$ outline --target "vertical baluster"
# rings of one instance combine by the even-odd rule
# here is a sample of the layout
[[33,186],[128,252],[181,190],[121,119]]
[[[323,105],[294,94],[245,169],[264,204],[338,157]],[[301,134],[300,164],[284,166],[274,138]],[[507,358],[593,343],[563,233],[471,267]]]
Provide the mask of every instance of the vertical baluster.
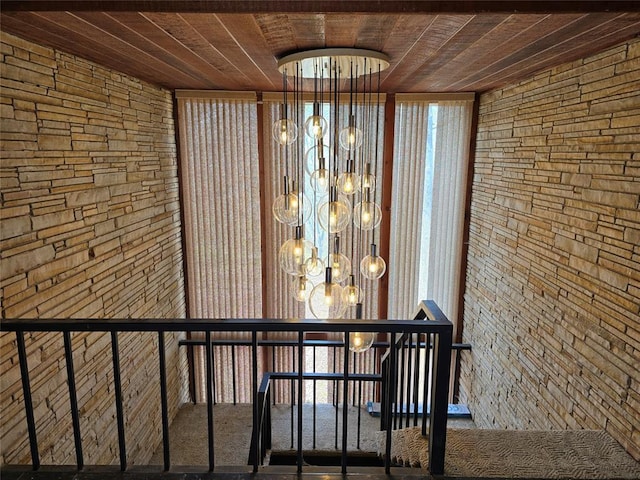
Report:
[[303,372],[304,374],[303,361],[304,357],[303,346],[304,332],[300,331],[298,334],[298,371],[297,382],[298,388],[297,429],[297,472],[300,473],[302,472],[303,457],[302,452],[302,443],[303,437],[302,433],[303,423],[303,400],[302,396],[303,386]]
[[358,391],[357,414],[358,412],[357,419],[357,449],[360,450],[361,428],[361,413],[362,407],[361,409],[362,403],[362,382],[360,379],[358,382]]
[[[292,352],[292,358],[291,371],[294,372],[296,371],[296,363],[297,365],[296,359],[297,345],[293,345],[291,346]],[[296,384],[295,380],[292,380],[291,385],[291,401],[292,405],[296,405],[296,401],[295,388]]]
[[159,367],[160,376],[161,398],[162,432],[163,430],[163,449],[164,471],[169,471],[170,467],[170,455],[169,432],[168,407],[167,390],[166,365],[166,357],[164,337],[164,332],[160,331],[158,335]]
[[232,382],[233,402],[234,407],[237,403],[237,398],[236,375],[236,350],[235,345],[231,345],[232,361]]
[[118,339],[118,335],[116,331],[111,331],[111,337],[112,355],[114,378],[114,384],[117,420],[120,458],[120,465],[121,471],[125,471],[127,467],[126,448],[125,440],[124,419],[122,399],[121,377],[120,368],[119,350]]
[[258,471],[258,467],[262,460],[262,451],[260,447],[262,442],[260,431],[266,427],[259,420],[259,409],[264,409],[264,399],[259,398],[258,392],[257,345],[257,332],[253,330],[252,335],[251,353],[252,361],[252,384],[253,420],[253,431],[255,436],[255,440],[253,456],[253,470],[254,474]]
[[397,402],[396,409],[398,412],[394,420],[394,429],[398,428],[396,421],[399,416],[399,426],[401,429],[403,420],[404,408],[404,393],[405,371],[406,360],[405,359],[405,348],[406,334],[402,334],[400,340],[400,360],[399,364],[400,368],[400,375],[399,388],[397,388],[397,392],[399,395],[399,399]]
[[38,447],[34,413],[30,385],[29,374],[24,335],[23,331],[16,331],[16,336],[18,353],[25,407],[25,411],[29,436],[30,449],[32,461],[32,466],[34,470],[40,469],[40,461]]
[[[334,425],[335,425],[334,432],[334,448],[337,449],[338,447],[338,396],[339,385],[338,380],[333,380],[334,389],[333,390],[333,401],[335,414],[335,418]],[[334,375],[337,371],[336,364],[337,347],[333,346],[333,371]]]
[[[275,372],[276,370],[276,349],[279,348],[275,346],[271,346],[271,371]],[[278,382],[274,382],[273,386],[274,390],[273,401],[273,405],[275,405],[276,401],[277,392],[275,390],[275,386]]]
[[448,398],[450,374],[452,335],[452,329],[450,328],[445,331],[434,336],[434,382],[431,392],[431,410],[429,430],[429,470],[432,475],[442,475],[444,471]]
[[409,427],[410,422],[411,408],[411,397],[412,363],[413,338],[412,334],[408,334],[407,354],[406,365],[407,370],[406,377],[406,406],[405,427]]
[[206,357],[207,395],[207,418],[208,440],[208,455],[209,465],[208,467],[211,473],[214,469],[215,464],[214,451],[214,420],[213,416],[214,390],[213,378],[214,374],[213,350],[211,342],[211,331],[207,330],[205,334],[206,350]]
[[[317,415],[317,381],[314,377],[313,382],[313,449],[316,450],[316,439],[317,433],[316,429]],[[313,372],[316,373],[316,347],[314,344],[312,348],[313,356]]]
[[78,470],[82,470],[84,466],[82,445],[77,396],[73,358],[71,336],[71,332],[63,332],[65,355],[65,360],[67,372],[69,395],[75,445],[77,466]]
[[387,393],[387,405],[386,409],[388,418],[388,424],[386,430],[385,457],[385,474],[390,475],[391,455],[391,411],[394,410],[393,403],[395,397],[397,373],[396,356],[396,332],[391,333],[390,348],[390,356],[388,369],[389,373],[389,381]]
[[343,360],[344,364],[343,381],[343,404],[342,427],[342,441],[341,464],[341,471],[343,475],[347,473],[347,448],[348,410],[348,388],[349,356],[348,340],[349,336],[349,332],[345,332],[344,339],[345,339],[343,348],[344,350],[344,356]]
[[[416,427],[418,423],[419,407],[419,396],[420,362],[420,335],[418,332],[416,335],[416,341],[414,349],[414,369],[413,392],[413,401],[414,405],[413,420],[413,426]],[[424,404],[422,408],[427,408]]]
[[431,334],[425,334],[424,361],[424,367],[425,377],[423,389],[423,403],[422,426],[422,434],[424,437],[427,433],[427,419],[429,415],[429,392],[431,388],[432,376],[430,363],[431,351]]

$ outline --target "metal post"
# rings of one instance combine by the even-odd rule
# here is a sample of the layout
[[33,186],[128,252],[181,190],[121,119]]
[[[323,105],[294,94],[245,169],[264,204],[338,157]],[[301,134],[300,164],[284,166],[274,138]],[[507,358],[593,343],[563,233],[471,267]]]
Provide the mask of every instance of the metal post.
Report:
[[265,408],[258,394],[258,381],[257,358],[257,332],[253,330],[252,335],[252,373],[253,397],[253,430],[255,437],[253,464],[253,472],[256,473],[259,465],[262,460],[262,456],[260,452],[261,436],[259,431],[265,427],[261,425],[259,421],[259,409]]
[[388,372],[388,381],[387,392],[383,392],[387,395],[386,406],[387,425],[386,432],[385,455],[385,460],[384,464],[385,468],[385,474],[390,475],[391,455],[391,413],[393,410],[394,399],[396,387],[397,370],[396,361],[396,332],[391,333],[390,348],[390,354]]
[[214,455],[214,433],[213,410],[213,364],[211,338],[211,331],[207,330],[205,334],[206,364],[206,370],[207,384],[206,388],[207,400],[207,416],[208,438],[208,454],[209,464],[208,468],[211,473],[214,469],[215,462]]
[[126,451],[123,408],[122,401],[122,396],[121,379],[119,353],[118,336],[116,331],[112,331],[111,334],[112,358],[113,362],[114,382],[117,419],[120,460],[120,465],[121,471],[125,471],[127,467]]
[[158,331],[158,338],[159,363],[160,375],[161,401],[162,428],[163,432],[163,451],[164,471],[169,471],[170,467],[170,455],[169,432],[168,407],[167,390],[166,363],[166,357],[164,337],[164,332]]
[[300,331],[298,334],[298,376],[297,380],[298,388],[297,395],[298,393],[297,424],[297,472],[302,473],[303,456],[302,452],[303,428],[303,399],[302,395],[303,385],[303,348],[304,332]]
[[84,466],[81,436],[79,416],[75,378],[72,350],[71,333],[67,331],[63,333],[65,352],[65,359],[67,372],[69,393],[70,404],[72,419],[77,466],[78,470],[82,470]]
[[452,339],[452,330],[448,330],[434,336],[434,381],[431,393],[431,410],[429,426],[429,470],[432,475],[442,475],[444,471],[447,417]]
[[37,440],[35,421],[31,393],[30,387],[29,374],[24,336],[23,331],[16,331],[16,335],[18,352],[22,383],[25,406],[25,411],[29,436],[30,448],[31,453],[33,470],[38,470],[40,467],[40,463]]

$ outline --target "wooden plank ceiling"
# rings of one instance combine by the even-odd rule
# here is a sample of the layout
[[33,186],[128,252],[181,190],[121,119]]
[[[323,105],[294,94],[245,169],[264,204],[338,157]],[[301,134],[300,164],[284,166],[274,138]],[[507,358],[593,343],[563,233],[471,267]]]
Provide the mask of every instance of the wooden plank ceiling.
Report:
[[277,59],[284,54],[300,50],[327,47],[356,47],[382,51],[390,57],[390,68],[382,74],[381,90],[387,92],[438,92],[485,91],[529,77],[537,71],[595,53],[640,34],[640,2],[470,2],[342,1],[294,2],[272,1],[255,2],[71,1],[5,1],[0,6],[2,31],[94,61],[102,65],[170,89],[205,89],[279,91],[283,82],[277,68]]

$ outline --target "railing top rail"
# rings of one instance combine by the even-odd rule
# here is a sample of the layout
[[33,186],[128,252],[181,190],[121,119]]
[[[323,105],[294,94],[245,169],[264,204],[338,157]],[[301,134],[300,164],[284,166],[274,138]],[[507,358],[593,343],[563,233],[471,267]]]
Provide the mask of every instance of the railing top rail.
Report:
[[154,332],[161,331],[228,331],[241,332],[252,331],[311,332],[341,331],[380,332],[418,332],[443,333],[452,329],[452,324],[445,318],[443,319],[425,321],[407,320],[333,319],[329,320],[305,319],[266,319],[260,318],[204,319],[11,319],[0,321],[0,331],[44,331],[67,332],[90,331]]

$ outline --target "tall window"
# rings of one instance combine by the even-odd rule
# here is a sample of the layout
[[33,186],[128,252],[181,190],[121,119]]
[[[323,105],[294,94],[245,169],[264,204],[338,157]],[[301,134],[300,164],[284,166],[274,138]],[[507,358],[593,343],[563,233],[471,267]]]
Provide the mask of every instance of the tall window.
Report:
[[[190,315],[196,318],[262,318],[261,236],[260,229],[260,191],[257,142],[257,120],[256,95],[252,93],[177,92],[185,237]],[[230,347],[215,349],[217,401],[232,402],[234,369]],[[239,347],[236,352],[236,374],[238,401],[250,402],[251,362],[249,347]],[[204,379],[204,358],[196,348],[195,363],[198,376]],[[204,381],[197,390],[199,399],[204,398]],[[229,333],[226,338],[244,338],[244,333]]]
[[411,318],[418,303],[424,299],[433,299],[454,323],[458,313],[458,296],[461,283],[460,276],[466,178],[471,126],[472,97],[455,100],[439,100],[413,95],[396,95],[395,135],[390,248],[389,318]]
[[[232,317],[311,317],[304,304],[295,300],[287,287],[291,280],[278,266],[278,249],[292,235],[291,228],[271,219],[271,205],[280,192],[284,174],[282,151],[272,138],[270,127],[279,116],[281,94],[263,94],[263,133],[258,130],[258,108],[255,93],[177,91],[185,233],[190,314],[195,317],[211,318]],[[445,101],[396,95],[395,133],[389,269],[389,318],[411,318],[420,299],[434,299],[450,319],[456,320],[464,204],[472,99]],[[230,352],[216,348],[216,401],[231,402],[232,369]],[[235,352],[237,401],[250,402],[251,362],[249,348],[239,347]],[[278,347],[275,355],[259,359],[259,370],[289,371],[295,363],[290,349]],[[363,286],[371,292],[364,306],[364,316],[371,318],[378,317],[378,282],[367,281]],[[354,357],[356,371],[371,372],[375,363],[373,351]],[[311,222],[305,233],[308,238],[315,237],[321,251],[328,251],[330,238],[324,231],[314,230]],[[315,353],[326,358],[324,369],[341,371],[342,354],[335,359],[327,350]],[[373,238],[343,238],[345,249],[357,249],[359,243],[368,245]],[[264,175],[261,184],[258,153],[258,135],[262,135]],[[378,171],[382,170],[382,138],[384,130],[381,126],[379,133]],[[309,172],[304,171],[302,181],[309,195],[313,195]],[[282,389],[275,401],[289,402],[290,389]],[[268,332],[269,339],[291,339],[287,333]],[[196,357],[196,366],[204,373],[203,357]],[[332,398],[330,386],[322,398]],[[267,216],[261,220],[261,201]],[[371,391],[364,394],[365,400],[373,399]],[[348,113],[346,109],[337,113],[346,119]],[[305,100],[304,109],[311,109],[311,102]],[[376,195],[381,195],[382,188],[376,187]],[[244,338],[241,333],[227,337]]]

